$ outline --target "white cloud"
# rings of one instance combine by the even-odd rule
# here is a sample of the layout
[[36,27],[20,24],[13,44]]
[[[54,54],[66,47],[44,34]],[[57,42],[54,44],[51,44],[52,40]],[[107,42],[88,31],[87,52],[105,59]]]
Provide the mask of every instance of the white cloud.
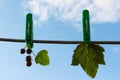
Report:
[[114,22],[118,22],[120,19],[120,4],[119,6],[120,0],[24,0],[23,5],[24,3],[24,7],[26,11],[30,11],[32,12],[34,16],[38,17],[35,21],[36,23],[40,23],[48,20],[50,16],[52,16],[57,19],[62,20],[60,21],[70,22],[76,25],[76,24],[80,23],[81,25],[82,15],[82,10],[87,9],[91,12],[90,13],[91,23],[97,23],[112,22],[112,23]]

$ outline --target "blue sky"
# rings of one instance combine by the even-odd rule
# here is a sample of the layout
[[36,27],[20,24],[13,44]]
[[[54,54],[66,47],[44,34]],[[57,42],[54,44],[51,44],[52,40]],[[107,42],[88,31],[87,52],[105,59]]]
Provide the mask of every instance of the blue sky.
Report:
[[[120,0],[88,0],[90,1],[84,0],[22,0],[15,0],[14,2],[9,0],[0,0],[0,38],[7,38],[24,39],[25,35],[25,15],[29,12],[33,14],[34,24],[34,39],[45,40],[75,40],[82,41],[83,39],[82,26],[81,22],[82,16],[82,10],[87,9],[90,11],[91,33],[91,40],[94,41],[119,41],[120,39],[119,35],[120,33],[120,5],[119,7]],[[104,53],[105,57],[106,65],[100,65],[96,77],[93,79],[86,75],[86,74],[82,69],[80,66],[74,67],[70,65],[71,63],[73,52],[77,45],[73,45],[67,44],[69,45],[57,44],[36,44],[35,42],[33,50],[35,54],[41,50],[46,48],[49,52],[50,61],[50,65],[45,67],[43,66],[37,65],[34,61],[34,55],[32,55],[33,61],[32,60],[33,64],[30,68],[26,67],[25,62],[25,58],[27,54],[23,55],[22,56],[19,52],[21,48],[25,47],[25,43],[20,43],[2,42],[1,40],[0,45],[0,55],[1,53],[0,60],[0,65],[1,63],[0,70],[0,79],[5,80],[119,80],[120,78],[119,73],[120,75],[120,68],[119,70],[120,65],[119,60],[120,62],[120,45],[100,45],[105,48],[105,52]]]

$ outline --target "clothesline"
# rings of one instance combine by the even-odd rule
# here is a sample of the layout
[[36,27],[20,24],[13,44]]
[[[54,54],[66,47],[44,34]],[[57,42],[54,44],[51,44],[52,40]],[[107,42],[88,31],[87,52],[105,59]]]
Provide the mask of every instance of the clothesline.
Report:
[[[51,44],[80,44],[84,42],[82,41],[71,41],[57,40],[33,40],[34,43],[38,43]],[[100,44],[120,44],[120,41],[92,41],[89,43]],[[19,39],[5,38],[0,38],[0,41],[9,42],[21,42],[21,43],[26,41],[23,39]]]

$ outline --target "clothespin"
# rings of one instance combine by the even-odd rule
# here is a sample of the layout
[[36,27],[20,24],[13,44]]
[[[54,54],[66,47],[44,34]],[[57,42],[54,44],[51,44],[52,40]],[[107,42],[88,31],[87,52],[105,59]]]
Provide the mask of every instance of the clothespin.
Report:
[[30,13],[29,12],[26,16],[26,34],[25,39],[27,48],[29,49],[33,48],[33,27],[32,14]]
[[83,17],[82,21],[83,27],[83,35],[84,43],[89,43],[90,41],[90,24],[89,15],[89,11],[87,10],[83,10]]

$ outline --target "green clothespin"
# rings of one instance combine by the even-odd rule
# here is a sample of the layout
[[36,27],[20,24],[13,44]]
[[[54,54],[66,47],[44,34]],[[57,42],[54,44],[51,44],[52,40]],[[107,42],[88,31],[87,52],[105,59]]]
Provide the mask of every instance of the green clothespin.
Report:
[[83,35],[84,43],[89,43],[90,41],[90,24],[89,15],[89,11],[87,10],[83,10],[83,20],[82,18],[83,22],[82,20],[83,24]]
[[26,16],[26,37],[25,35],[26,46],[29,48],[27,49],[31,49],[33,46],[33,27],[32,14],[30,13],[29,12]]

